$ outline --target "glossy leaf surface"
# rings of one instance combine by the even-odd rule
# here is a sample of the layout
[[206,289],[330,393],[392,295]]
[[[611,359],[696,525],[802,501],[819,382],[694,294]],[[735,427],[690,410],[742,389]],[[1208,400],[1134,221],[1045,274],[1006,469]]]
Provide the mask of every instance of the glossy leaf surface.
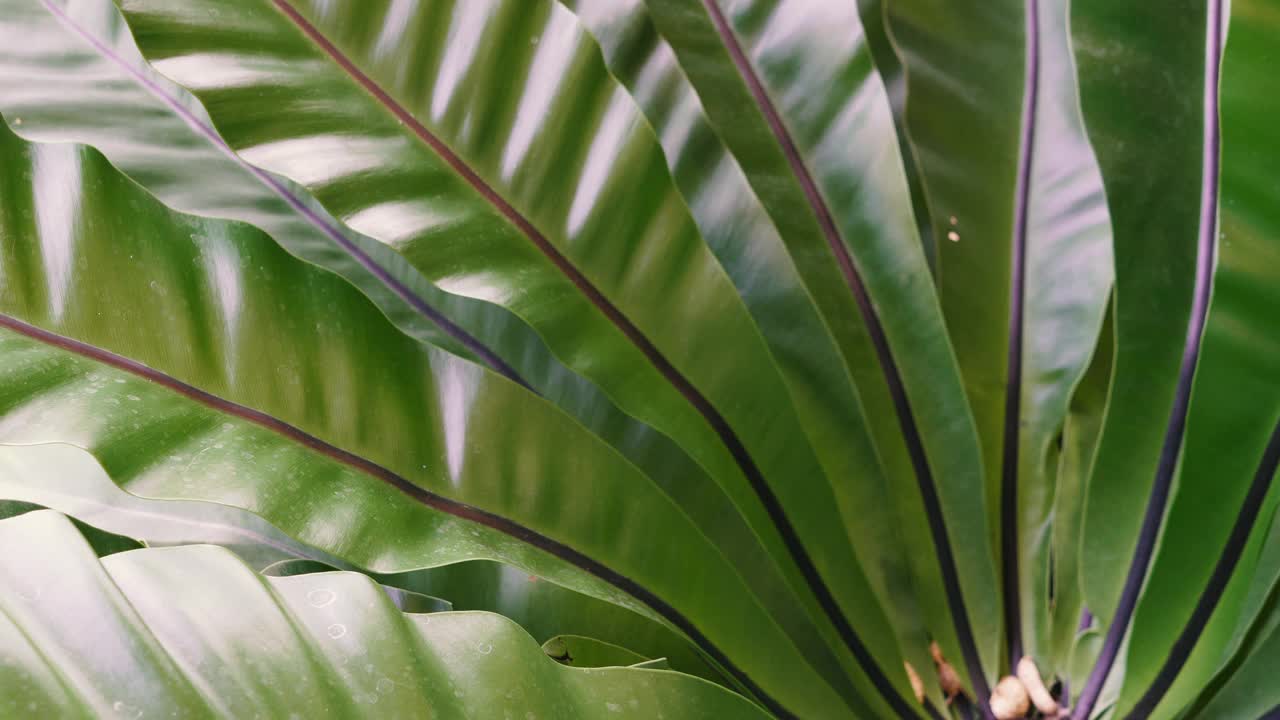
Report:
[[46,714],[62,717],[130,716],[159,706],[193,717],[244,717],[258,713],[356,717],[472,717],[478,712],[532,713],[536,717],[764,717],[742,697],[701,680],[670,672],[622,668],[595,670],[567,668],[546,657],[536,643],[508,620],[486,613],[401,614],[369,578],[349,572],[278,578],[259,577],[227,551],[209,546],[138,550],[98,560],[64,517],[45,511],[0,522],[0,546],[30,543],[31,553],[6,553],[0,560],[0,629],[9,660],[0,671],[0,702],[8,716]]
[[[1068,3],[1058,0],[1009,1],[973,5],[907,1],[886,6],[889,30],[902,60],[909,92],[906,127],[917,157],[938,247],[937,274],[942,306],[982,441],[987,499],[994,538],[1000,538],[1006,597],[1017,601],[1017,628],[1008,628],[1011,651],[1032,656],[1041,668],[1051,667],[1050,545],[1057,466],[1055,444],[1066,420],[1070,396],[1085,370],[1094,347],[1111,285],[1110,230],[1100,177],[1081,120],[1068,27]],[[968,38],[984,37],[977,48]]]
[[[721,556],[669,499],[617,454],[558,411],[511,382],[445,353],[429,350],[398,333],[351,285],[285,254],[264,235],[246,226],[172,214],[121,177],[96,153],[70,145],[28,145],[6,134],[3,184],[4,288],[4,412],[0,436],[5,442],[67,441],[90,450],[117,483],[140,496],[212,500],[249,509],[300,540],[363,567],[381,571],[408,570],[471,557],[497,559],[635,608],[643,607],[596,579],[605,576],[660,605],[684,632],[722,632],[724,642],[749,640],[731,628],[756,627],[749,641],[773,646],[744,677],[781,675],[775,691],[801,706],[839,707]],[[596,574],[593,578],[527,543],[532,542]],[[650,581],[674,584],[651,597],[642,587]],[[648,542],[659,517],[667,543]],[[684,614],[701,615],[698,627],[683,622]],[[166,346],[151,342],[158,335],[175,339]],[[518,467],[506,462],[517,445]],[[334,488],[325,493],[305,492],[307,487]],[[485,453],[490,441],[505,452]]]
[[[1107,2],[1080,0],[1072,4],[1072,24],[1086,125],[1102,171],[1113,228],[1116,265],[1115,313],[1116,349],[1112,388],[1089,489],[1082,553],[1090,559],[1083,578],[1088,607],[1104,621],[1111,617],[1131,558],[1167,428],[1190,316],[1194,281],[1201,183],[1206,2],[1191,0],[1172,6],[1119,7]],[[1158,257],[1162,272],[1146,270]],[[1138,104],[1121,99],[1142,97]]]
[[[1280,136],[1270,119],[1280,84],[1266,66],[1274,55],[1273,39],[1280,26],[1271,2],[1232,2],[1227,51],[1223,57],[1221,99],[1221,180],[1218,243],[1212,297],[1193,389],[1177,484],[1163,529],[1163,540],[1135,618],[1129,646],[1125,690],[1118,707],[1122,712],[1139,698],[1170,651],[1171,643],[1195,606],[1238,518],[1273,428],[1280,417],[1280,341],[1274,329],[1280,301],[1280,215],[1275,208],[1276,187],[1268,169],[1280,146]],[[1156,715],[1166,717],[1188,702],[1208,683],[1238,622],[1278,497],[1273,491],[1258,507],[1260,519],[1212,617]]]
[[[871,62],[854,4],[838,7],[806,1],[724,3],[721,23],[697,0],[646,0],[659,32],[671,45],[703,103],[712,124],[736,158],[775,223],[804,280],[838,342],[867,413],[902,526],[901,541],[912,564],[912,578],[928,630],[954,659],[964,657],[957,639],[951,605],[963,594],[968,617],[990,657],[998,642],[998,598],[988,545],[972,541],[986,526],[981,490],[981,462],[950,345],[944,341],[942,319],[912,215],[888,99]],[[929,519],[918,481],[939,497],[939,517]],[[958,568],[952,589],[943,580],[943,564]],[[941,535],[950,543],[956,561],[942,561]]]
[[[667,433],[707,468],[743,512],[775,562],[782,563],[792,586],[816,598],[797,607],[837,626],[828,635],[838,648],[848,643],[848,616],[865,619],[862,642],[889,667],[899,664],[894,643],[879,608],[851,550],[828,480],[799,424],[786,386],[742,302],[700,236],[668,174],[659,145],[628,98],[607,73],[572,15],[556,4],[439,2],[410,7],[379,3],[341,6],[213,0],[181,6],[133,2],[121,4],[143,52],[158,69],[204,99],[216,126],[246,160],[304,183],[334,215],[363,232],[388,242],[444,290],[500,303],[528,321],[567,364],[599,383],[624,410]],[[261,93],[295,109],[260,123]],[[542,91],[542,84],[569,75],[576,81],[554,95]],[[495,42],[502,31],[502,52],[478,53],[473,48]],[[618,212],[638,219],[623,226],[611,221]],[[515,87],[508,80],[514,66],[525,80]],[[442,233],[469,241],[441,242]],[[788,607],[771,603],[778,616]],[[745,569],[752,581],[763,573]]]
[[292,539],[255,515],[235,507],[223,505],[175,500],[150,500],[131,495],[115,485],[92,456],[77,447],[56,445],[0,446],[0,498],[30,503],[55,510],[75,520],[107,532],[143,541],[152,546],[195,544],[215,544],[233,551],[250,566],[259,569],[288,558],[305,557],[332,563],[341,561]]
[[661,434],[623,414],[599,390],[555,360],[535,333],[512,315],[491,304],[440,292],[385,244],[355,233],[331,218],[301,187],[235,160],[196,99],[146,66],[111,0],[0,0],[0,35],[0,112],[9,113],[15,130],[27,138],[89,143],[170,207],[198,214],[243,220],[267,231],[290,252],[346,276],[407,334],[465,356],[473,355],[399,294],[405,293],[446,316],[504,359],[516,374],[619,450],[665,488],[720,543],[753,555],[756,541],[699,466]]
[[[225,505],[175,500],[150,500],[131,495],[116,486],[92,457],[80,449],[64,445],[0,446],[0,498],[51,508],[92,530],[140,540],[150,546],[216,544],[237,554],[249,566],[271,575],[293,575],[342,569],[359,570],[354,565],[296,541],[249,512]],[[561,633],[579,633],[610,639],[670,660],[669,667],[723,684],[729,682],[697,655],[695,647],[665,626],[623,607],[573,591],[523,570],[484,559],[447,564],[447,556],[439,567],[399,573],[373,575],[401,608],[428,606],[433,609],[484,610],[512,619],[539,641]]]
[[[674,180],[687,200],[701,234],[734,283],[770,347],[795,400],[802,423],[829,477],[839,478],[833,487],[849,534],[871,582],[893,622],[905,659],[919,667],[929,666],[928,640],[906,566],[908,553],[894,540],[899,517],[890,504],[893,497],[871,439],[868,419],[851,383],[833,336],[817,310],[778,231],[740,165],[721,140],[673,49],[660,34],[642,0],[564,0],[600,45],[609,70],[630,90],[637,104],[657,133]],[[866,513],[866,508],[886,508],[885,512]]]

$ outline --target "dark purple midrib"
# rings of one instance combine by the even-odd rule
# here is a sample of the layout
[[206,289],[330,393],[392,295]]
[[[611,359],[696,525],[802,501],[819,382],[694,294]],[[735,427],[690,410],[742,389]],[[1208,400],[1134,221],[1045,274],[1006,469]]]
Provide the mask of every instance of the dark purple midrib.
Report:
[[1170,651],[1155,678],[1127,716],[1125,720],[1141,720],[1152,714],[1189,658],[1197,642],[1218,604],[1244,551],[1280,464],[1280,421],[1275,426],[1231,532],[1211,575],[1189,619],[1171,647]]
[[338,447],[274,416],[215,395],[125,356],[39,327],[7,314],[0,314],[0,326],[42,343],[120,370],[167,389],[214,410],[269,430],[339,463],[386,483],[423,505],[461,519],[478,523],[540,549],[620,589],[639,600],[677,627],[775,714],[786,719],[795,717],[761,688],[683,614],[639,583],[565,544],[498,514],[436,494],[411,482],[404,477],[373,461]]
[[727,19],[714,0],[702,0],[725,47],[770,127],[803,191],[857,304],[884,375],[917,479],[928,519],[932,540],[938,557],[949,608],[965,660],[965,665],[984,716],[989,716],[988,700],[989,693],[961,590],[953,552],[935,483],[902,380],[881,322],[828,206],[774,104],[741,47]]
[[1204,102],[1204,127],[1200,214],[1196,272],[1193,300],[1174,399],[1153,483],[1134,552],[1115,612],[1112,617],[1097,660],[1082,690],[1073,716],[1079,720],[1087,720],[1100,694],[1129,628],[1154,552],[1168,503],[1173,478],[1185,433],[1189,402],[1212,290],[1217,220],[1220,159],[1219,91],[1222,50],[1223,0],[1210,0],[1208,8]]
[[1010,301],[1001,490],[1001,546],[1004,610],[1010,664],[1015,666],[1023,654],[1020,605],[1020,551],[1018,517],[1018,493],[1025,296],[1025,262],[1036,126],[1037,122],[1040,57],[1039,0],[1025,0],[1026,41],[1024,93],[1011,255]]
[[466,348],[493,370],[531,391],[537,392],[518,372],[491,349],[432,306],[397,279],[354,243],[338,228],[317,213],[273,176],[241,158],[214,129],[204,122],[158,84],[134,67],[112,49],[86,30],[52,0],[40,0],[47,9],[104,57],[112,61],[155,97],[163,102],[195,131],[274,192],[305,220],[319,230],[413,309]]

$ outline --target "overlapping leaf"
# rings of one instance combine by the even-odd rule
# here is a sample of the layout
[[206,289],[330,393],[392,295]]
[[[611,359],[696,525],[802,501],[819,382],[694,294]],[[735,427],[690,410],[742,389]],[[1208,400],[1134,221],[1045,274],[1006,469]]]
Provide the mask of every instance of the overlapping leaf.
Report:
[[899,537],[912,564],[912,579],[928,630],[954,658],[972,657],[957,639],[957,623],[971,623],[987,657],[993,658],[998,637],[998,598],[989,545],[979,539],[986,525],[981,486],[981,465],[972,425],[914,221],[888,100],[873,67],[854,4],[843,5],[835,16],[829,4],[806,2],[745,2],[720,5],[686,0],[649,0],[646,4],[660,32],[671,45],[707,111],[709,121],[737,160],[773,221],[837,343],[863,403],[903,528]]
[[89,143],[170,207],[197,214],[243,220],[264,229],[292,253],[346,276],[406,333],[469,358],[476,355],[436,323],[437,313],[501,359],[483,358],[492,369],[504,366],[626,455],[680,503],[708,534],[743,557],[759,556],[755,539],[702,469],[661,434],[623,414],[598,389],[557,362],[536,334],[511,314],[494,305],[438,291],[394,251],[337,223],[301,187],[236,160],[217,133],[198,100],[145,65],[111,0],[0,0],[0,111],[10,114],[15,130],[27,138]]
[[[843,705],[757,603],[738,575],[678,508],[624,459],[552,407],[505,379],[444,353],[428,349],[396,331],[353,287],[286,254],[261,233],[247,226],[172,214],[123,178],[93,151],[70,145],[30,145],[5,132],[1,216],[4,330],[0,436],[6,442],[68,441],[90,450],[117,483],[140,496],[211,500],[252,510],[297,539],[363,567],[381,571],[413,569],[470,557],[499,559],[566,585],[644,610],[604,578],[656,608],[646,611],[689,634],[721,664],[731,657],[749,667],[734,676],[819,715]],[[654,522],[662,523],[664,543],[652,543]]]
[[371,580],[356,573],[328,573],[280,578],[259,577],[226,550],[209,546],[137,550],[98,560],[66,519],[48,510],[0,521],[0,546],[22,543],[30,551],[0,556],[0,632],[7,660],[0,668],[0,708],[6,716],[137,717],[156,707],[189,717],[306,716],[445,718],[477,716],[639,718],[765,717],[744,698],[700,679],[661,670],[568,668],[547,657],[533,640],[510,621],[488,613],[401,614]]
[[[1110,231],[1100,178],[1081,121],[1067,22],[1068,3],[1057,0],[1012,1],[969,6],[907,1],[886,6],[890,32],[908,76],[907,129],[918,158],[938,249],[937,272],[942,305],[982,440],[988,504],[994,537],[999,537],[1008,611],[1010,652],[1031,655],[1042,668],[1051,668],[1050,543],[1057,468],[1056,442],[1066,421],[1070,397],[1093,353],[1111,283]],[[1066,576],[1055,583],[1059,595],[1074,593],[1075,578]],[[980,45],[969,42],[976,32],[985,39]]]
[[[671,181],[660,147],[571,15],[553,4],[509,3],[329,6],[225,1],[176,7],[132,2],[121,4],[143,52],[161,72],[186,85],[204,101],[217,128],[247,161],[300,180],[339,219],[392,245],[441,288],[508,306],[537,329],[566,364],[593,379],[625,410],[668,434],[708,469],[747,518],[813,618],[822,625],[856,680],[855,655],[864,669],[867,649],[886,666],[898,667],[895,645],[870,589],[857,566],[829,483],[793,406],[794,389],[779,377],[771,354],[730,282],[704,244]],[[264,92],[285,110],[267,119],[260,112]],[[785,618],[786,604],[770,600],[775,615]],[[552,94],[547,84],[574,77]],[[752,582],[768,569],[745,569]],[[848,617],[862,620],[855,638]]]
[[[1214,67],[1219,61],[1214,44],[1201,40],[1209,49],[1199,60],[1200,82],[1187,81],[1187,94],[1201,88],[1206,98],[1194,106],[1205,108],[1204,166],[1198,189],[1217,195],[1206,211],[1216,214],[1200,226],[1216,245],[1212,293],[1190,396],[1185,437],[1159,547],[1135,613],[1117,712],[1127,713],[1138,704],[1171,657],[1181,657],[1186,664],[1175,669],[1176,680],[1161,703],[1143,710],[1168,718],[1199,694],[1223,660],[1223,653],[1242,618],[1241,613],[1278,498],[1266,489],[1274,470],[1265,472],[1264,454],[1280,418],[1280,349],[1274,325],[1280,303],[1276,288],[1280,273],[1280,219],[1275,210],[1276,189],[1267,169],[1280,144],[1265,104],[1278,87],[1266,64],[1277,19],[1268,3],[1232,2],[1227,48],[1222,60],[1220,89]],[[1189,655],[1175,648],[1175,640],[1192,624],[1193,610],[1211,588],[1222,595],[1205,609],[1212,612]],[[1223,4],[1209,2],[1195,4],[1210,39]],[[1215,568],[1233,553],[1238,560],[1227,580],[1209,582]],[[1227,540],[1237,526],[1246,534],[1247,546],[1231,550]],[[1250,496],[1251,489],[1260,481],[1261,496]],[[1221,118],[1220,141],[1213,126]],[[1098,510],[1104,522],[1110,512]]]

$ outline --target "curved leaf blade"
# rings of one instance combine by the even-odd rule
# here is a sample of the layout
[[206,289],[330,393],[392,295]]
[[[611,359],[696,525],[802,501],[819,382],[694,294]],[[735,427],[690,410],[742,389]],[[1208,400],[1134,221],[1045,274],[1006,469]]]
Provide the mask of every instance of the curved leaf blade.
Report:
[[[39,648],[43,662],[29,653],[20,667],[0,670],[3,703],[21,714],[43,709],[66,718],[130,715],[158,706],[201,717],[242,717],[263,711],[283,717],[293,713],[355,717],[467,717],[476,712],[518,711],[551,718],[567,712],[583,717],[765,717],[745,699],[707,682],[670,672],[623,669],[584,671],[557,665],[513,624],[499,616],[481,613],[402,615],[369,578],[349,572],[281,578],[258,577],[226,550],[207,546],[138,550],[97,561],[64,518],[48,511],[0,522],[0,546],[33,542],[33,553],[7,553],[0,561],[0,634],[28,639],[5,646],[21,652]],[[47,681],[45,688],[25,678],[25,670]]]
[[[1156,548],[1185,439],[1190,398],[1201,355],[1215,263],[1219,182],[1218,87],[1222,37],[1222,4],[1216,0],[1186,3],[1185,7],[1119,12],[1112,6],[1090,0],[1072,4],[1073,33],[1079,61],[1085,119],[1102,168],[1115,235],[1116,273],[1115,315],[1116,353],[1111,393],[1091,476],[1085,516],[1083,554],[1090,559],[1082,580],[1088,606],[1107,626],[1098,662],[1081,693],[1075,716],[1085,718],[1092,712],[1130,626]],[[1118,113],[1114,104],[1134,93],[1138,77],[1150,78],[1140,112]],[[1160,262],[1160,273],[1147,269],[1152,262]]]
[[[599,383],[624,410],[669,434],[709,469],[762,537],[765,547],[813,597],[804,604],[837,628],[830,634],[856,650],[862,635],[878,657],[900,662],[882,615],[847,540],[828,481],[804,436],[772,357],[729,281],[701,240],[669,177],[659,146],[625,94],[606,72],[571,15],[554,4],[437,2],[415,6],[408,17],[396,17],[387,3],[331,5],[214,0],[181,7],[132,1],[121,3],[141,48],[157,68],[203,97],[226,140],[251,162],[302,181],[337,217],[392,244],[443,289],[503,304],[534,326],[566,363]],[[295,108],[270,125],[254,122],[262,91]],[[569,91],[547,97],[534,85],[569,74],[576,79]],[[440,243],[437,235],[466,227],[475,243]],[[471,52],[476,43],[493,43],[501,31],[504,52],[491,55]],[[527,68],[525,85],[510,91],[511,67]],[[586,147],[565,129],[578,128],[596,141]],[[619,212],[641,218],[621,226],[611,220]],[[854,634],[845,616],[866,619]],[[423,72],[405,75],[406,57]],[[459,83],[484,92],[458,93]],[[342,154],[344,162],[316,163]],[[430,198],[412,188],[432,187]]]
[[1007,646],[1011,664],[1029,654],[1042,670],[1052,670],[1049,587],[1052,506],[1057,478],[1053,446],[1067,418],[1069,400],[1095,347],[1112,281],[1109,228],[1100,175],[1082,125],[1067,23],[1068,3],[1058,0],[1013,0],[976,6],[922,2],[895,3],[886,7],[889,30],[902,60],[909,89],[906,126],[921,167],[922,181],[939,247],[937,269],[941,301],[982,442],[987,503],[1001,512],[991,515],[993,536],[999,537]]
[[[414,296],[437,308],[516,366],[518,375],[626,455],[662,486],[720,545],[735,552],[733,560],[763,576],[773,568],[745,563],[743,557],[759,557],[757,540],[701,468],[666,437],[622,413],[598,389],[557,362],[537,335],[516,317],[494,305],[438,291],[390,247],[340,226],[300,187],[226,155],[230,152],[196,99],[146,66],[111,0],[0,0],[0,10],[6,19],[0,31],[0,111],[10,111],[23,137],[91,144],[170,207],[197,214],[242,220],[263,228],[292,253],[344,275],[406,333],[466,357],[468,353],[414,308]],[[361,254],[376,266],[367,270],[359,264]]]
[[[1219,223],[1212,295],[1191,395],[1184,445],[1160,546],[1135,615],[1119,712],[1171,714],[1191,701],[1210,680],[1241,619],[1241,610],[1267,534],[1266,523],[1256,523],[1258,517],[1270,518],[1279,498],[1270,489],[1275,469],[1266,470],[1266,458],[1274,452],[1274,430],[1280,410],[1274,318],[1280,307],[1280,294],[1275,291],[1280,253],[1280,220],[1274,210],[1275,191],[1267,169],[1280,146],[1280,135],[1265,121],[1277,83],[1265,68],[1278,20],[1269,6],[1249,1],[1231,3],[1226,46],[1221,57],[1221,177]],[[1216,60],[1211,47],[1207,63]]]
[[[908,201],[909,195],[888,102],[876,77],[854,5],[841,6],[838,18],[806,1],[713,3],[691,0],[645,0],[662,35],[671,45],[704,104],[712,124],[735,156],[776,225],[841,348],[869,417],[899,419],[871,425],[905,531],[918,595],[930,630],[951,657],[977,661],[974,651],[962,652],[956,627],[972,624],[987,656],[994,657],[998,638],[998,601],[989,545],[970,539],[982,536],[986,525],[981,489],[981,462],[972,425]],[[960,570],[949,570],[953,551]],[[850,284],[850,268],[862,283]]]
[[[69,516],[81,528],[141,540],[149,546],[216,544],[237,554],[247,565],[269,575],[290,575],[338,570],[359,570],[352,564],[294,540],[255,515],[235,507],[203,502],[146,499],[128,494],[115,485],[88,452],[66,445],[0,446],[0,497],[25,501],[22,513],[43,506]],[[628,609],[563,587],[519,568],[487,560],[468,559],[475,554],[464,550],[460,562],[450,562],[446,554],[437,558],[438,567],[373,576],[403,611],[452,609],[496,612],[518,623],[538,641],[563,633],[588,635],[632,647],[656,657],[667,658],[676,670],[724,684],[730,682],[698,655],[696,647],[661,624]]]
[[[285,253],[248,226],[172,214],[118,175],[99,154],[70,145],[31,145],[0,133],[0,152],[8,159],[1,175],[4,292],[0,438],[7,442],[65,441],[90,449],[119,485],[141,496],[221,501],[253,511],[302,541],[372,570],[399,570],[432,565],[433,552],[457,562],[461,548],[518,566],[672,621],[693,638],[707,630],[725,641],[774,644],[767,663],[750,650],[740,658],[755,667],[739,681],[783,673],[787,681],[760,680],[796,707],[834,708],[842,704],[813,673],[735,573],[684,514],[636,469],[555,409],[510,382],[440,351],[429,350],[398,332],[350,285]],[[663,608],[656,614],[599,582],[619,582]],[[519,449],[517,468],[484,448],[491,444]],[[698,642],[726,668],[740,652]],[[667,543],[649,543],[651,523],[661,518]],[[303,481],[338,493],[303,493]],[[647,588],[647,583],[668,584],[662,591],[675,605]],[[706,610],[675,610],[687,600]],[[706,612],[696,625],[677,619]],[[756,628],[749,639],[736,631],[745,625]]]
[[100,530],[143,541],[150,546],[197,544],[216,544],[233,551],[252,567],[261,568],[284,559],[305,557],[331,564],[342,564],[341,560],[296,541],[256,516],[239,508],[216,504],[173,500],[149,500],[128,494],[115,485],[92,456],[77,447],[52,444],[31,446],[0,446],[0,497],[31,503],[54,510]]
[[[600,44],[609,70],[630,92],[659,137],[669,167],[706,242],[728,274],[770,346],[813,447],[830,478],[850,537],[874,588],[893,623],[904,657],[916,667],[930,666],[929,642],[911,586],[905,551],[897,542],[899,523],[870,433],[872,427],[849,377],[837,343],[817,309],[781,237],[738,162],[721,141],[674,51],[660,35],[641,0],[563,0]],[[890,508],[890,512],[868,513],[865,508]]]

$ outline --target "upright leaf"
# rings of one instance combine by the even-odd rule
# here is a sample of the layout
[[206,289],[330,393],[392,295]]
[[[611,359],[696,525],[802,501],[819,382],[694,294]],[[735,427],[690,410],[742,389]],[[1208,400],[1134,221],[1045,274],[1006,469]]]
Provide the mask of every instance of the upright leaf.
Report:
[[[917,667],[929,667],[928,641],[906,563],[909,554],[899,541],[902,523],[892,505],[892,494],[870,436],[871,428],[834,340],[772,220],[737,161],[722,142],[671,46],[660,36],[642,0],[563,0],[600,44],[609,70],[628,88],[659,137],[669,167],[706,242],[732,280],[773,352],[809,438],[832,483],[848,534],[896,630],[905,659]],[[886,508],[885,512],[867,512],[867,508]]]
[[[1206,91],[1207,125],[1221,116],[1221,180],[1217,259],[1213,276],[1213,290],[1192,391],[1183,450],[1159,548],[1134,618],[1125,683],[1117,710],[1171,715],[1193,698],[1211,678],[1236,627],[1268,529],[1267,524],[1280,497],[1269,491],[1275,468],[1264,469],[1280,416],[1280,341],[1274,325],[1280,306],[1280,216],[1276,210],[1277,188],[1270,176],[1271,160],[1280,149],[1280,136],[1270,118],[1280,84],[1267,69],[1279,23],[1273,3],[1237,0],[1219,26],[1212,13],[1226,9],[1210,2],[1209,38],[1217,28],[1228,39],[1221,69],[1221,109],[1214,107],[1217,94],[1210,74]],[[1206,64],[1213,68],[1217,50],[1211,42]]]
[[1081,694],[1076,713],[1083,718],[1093,707],[1125,637],[1157,543],[1184,438],[1193,379],[1197,369],[1214,268],[1218,186],[1217,67],[1220,45],[1219,0],[1189,0],[1161,6],[1120,6],[1095,0],[1073,2],[1072,29],[1079,64],[1085,118],[1102,170],[1113,225],[1116,262],[1115,318],[1116,350],[1112,384],[1087,498],[1082,554],[1089,559],[1082,579],[1087,606],[1104,622],[1106,635],[1098,662]]
[[1066,420],[1071,393],[1085,371],[1096,343],[1112,278],[1109,226],[1099,173],[1082,125],[1067,23],[1068,3],[1062,0],[1014,0],[992,3],[945,3],[911,0],[886,5],[890,31],[901,57],[909,90],[905,123],[917,156],[938,245],[937,272],[942,306],[982,441],[988,506],[993,508],[991,532],[999,538],[1009,663],[1027,654],[1043,669],[1052,669],[1049,590],[1051,522],[1057,465],[1053,448]]
[[[835,337],[870,418],[895,418],[896,422],[873,422],[872,429],[903,525],[903,536],[929,631],[975,683],[992,667],[998,638],[998,596],[989,545],[982,538],[986,524],[981,485],[981,464],[972,424],[912,216],[890,108],[866,47],[855,5],[845,3],[834,17],[830,5],[803,0],[720,3],[691,0],[645,0],[659,30],[673,48],[707,110],[710,121],[735,156],[773,220]],[[978,643],[989,662],[980,661]]]

